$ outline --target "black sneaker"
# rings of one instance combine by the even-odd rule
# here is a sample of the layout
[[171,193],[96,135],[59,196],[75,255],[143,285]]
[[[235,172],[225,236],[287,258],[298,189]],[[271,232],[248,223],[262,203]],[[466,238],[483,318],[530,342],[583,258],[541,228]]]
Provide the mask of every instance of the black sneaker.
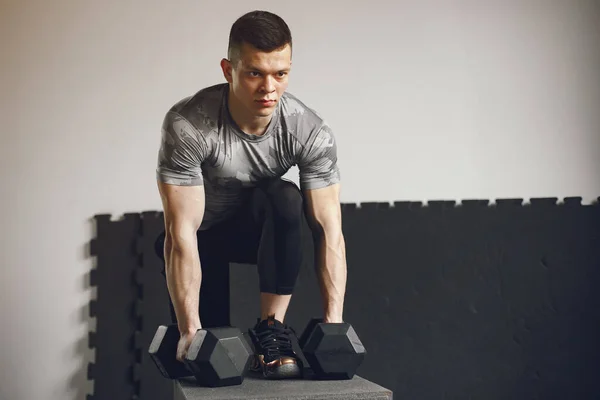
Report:
[[255,348],[255,356],[250,368],[252,371],[261,372],[265,378],[272,379],[277,379],[296,378],[301,376],[302,367],[301,362],[292,347],[291,335],[296,333],[292,329],[275,319],[274,316],[269,316],[268,319],[262,321],[258,318],[257,323],[253,329],[249,329],[249,334]]

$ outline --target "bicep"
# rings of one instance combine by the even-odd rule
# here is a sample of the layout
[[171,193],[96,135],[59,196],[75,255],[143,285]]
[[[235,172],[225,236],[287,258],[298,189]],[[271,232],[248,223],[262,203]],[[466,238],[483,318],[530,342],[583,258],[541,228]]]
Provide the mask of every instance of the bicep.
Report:
[[189,186],[175,185],[158,181],[158,186],[161,199],[163,205],[165,225],[165,232],[168,239],[173,241],[174,244],[187,241],[194,237],[202,222],[205,208],[205,197],[204,186],[200,185]]

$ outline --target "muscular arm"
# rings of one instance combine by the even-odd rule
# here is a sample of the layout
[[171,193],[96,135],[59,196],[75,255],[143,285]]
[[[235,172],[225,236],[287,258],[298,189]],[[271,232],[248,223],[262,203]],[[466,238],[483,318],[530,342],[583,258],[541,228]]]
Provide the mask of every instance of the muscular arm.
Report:
[[315,244],[315,254],[316,270],[320,286],[323,303],[325,322],[343,322],[343,310],[347,273],[345,243],[342,230],[341,210],[339,198],[340,184],[335,184],[324,188],[305,191],[307,211],[307,218],[311,227]]
[[199,295],[201,280],[201,268],[197,245],[196,232],[202,222],[205,202],[203,185],[189,186],[183,186],[167,184],[159,181],[158,186],[163,206],[166,232],[164,249],[167,286],[176,314],[180,332],[182,335],[186,333],[195,333],[201,326],[199,315]]

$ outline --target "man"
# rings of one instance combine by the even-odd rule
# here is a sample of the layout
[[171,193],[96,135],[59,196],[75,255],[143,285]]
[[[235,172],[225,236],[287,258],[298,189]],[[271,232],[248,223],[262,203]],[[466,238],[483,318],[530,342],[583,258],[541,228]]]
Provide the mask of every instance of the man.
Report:
[[[204,326],[217,326],[228,323],[228,316],[210,314],[221,301],[227,301],[214,284],[225,267],[214,260],[256,263],[259,271],[261,316],[249,334],[256,349],[255,369],[260,369],[268,379],[298,377],[301,369],[290,342],[290,329],[283,323],[301,263],[300,230],[305,211],[315,239],[316,268],[321,290],[325,322],[342,322],[346,275],[345,243],[342,233],[339,195],[340,181],[335,139],[330,128],[318,114],[286,91],[291,68],[292,40],[288,26],[279,16],[265,11],[254,11],[241,16],[232,26],[229,39],[228,58],[221,61],[221,68],[227,82],[203,89],[173,105],[164,118],[157,170],[158,186],[164,210],[165,232],[157,243],[158,251],[164,255],[166,280],[171,302],[171,309],[181,334],[176,357],[182,360],[196,331]],[[300,189],[293,183],[280,178],[295,164],[299,167]]]

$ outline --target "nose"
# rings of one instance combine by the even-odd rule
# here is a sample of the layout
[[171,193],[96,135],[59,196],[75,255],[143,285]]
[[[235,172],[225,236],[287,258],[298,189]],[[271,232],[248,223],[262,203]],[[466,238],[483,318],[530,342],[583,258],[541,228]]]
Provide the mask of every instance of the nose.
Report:
[[267,75],[264,80],[263,83],[263,88],[265,92],[270,93],[274,91],[275,89],[275,82],[274,78],[269,75]]

